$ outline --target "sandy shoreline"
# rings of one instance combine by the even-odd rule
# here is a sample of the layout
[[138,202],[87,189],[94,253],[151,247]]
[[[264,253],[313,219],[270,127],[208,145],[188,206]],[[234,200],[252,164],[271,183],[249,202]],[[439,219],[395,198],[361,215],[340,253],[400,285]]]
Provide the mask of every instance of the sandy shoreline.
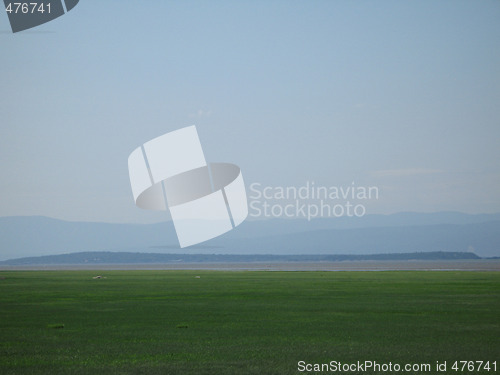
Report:
[[210,270],[233,271],[379,271],[402,270],[449,271],[459,270],[464,271],[500,271],[500,259],[480,260],[433,261],[353,261],[331,262],[238,262],[216,263],[160,263],[138,264],[94,264],[32,265],[0,266],[0,271],[33,270]]

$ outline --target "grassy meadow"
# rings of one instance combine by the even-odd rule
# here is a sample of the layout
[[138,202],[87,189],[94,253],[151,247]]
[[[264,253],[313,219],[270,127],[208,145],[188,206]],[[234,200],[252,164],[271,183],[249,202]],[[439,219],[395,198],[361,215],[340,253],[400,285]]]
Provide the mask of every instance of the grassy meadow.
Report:
[[[496,361],[500,367],[500,272],[232,272],[210,271],[20,271],[0,273],[0,374],[299,374],[297,362],[323,363],[335,360],[344,363],[369,360],[385,363],[430,363],[469,360]],[[446,373],[465,374],[448,369]],[[496,373],[492,370],[474,373]],[[93,279],[98,274],[106,278]]]

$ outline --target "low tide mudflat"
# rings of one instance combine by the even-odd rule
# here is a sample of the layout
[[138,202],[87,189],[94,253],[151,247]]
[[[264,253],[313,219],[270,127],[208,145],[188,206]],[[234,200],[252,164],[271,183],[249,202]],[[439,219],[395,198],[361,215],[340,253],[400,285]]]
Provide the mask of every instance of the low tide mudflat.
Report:
[[[373,361],[402,364],[448,362],[448,373],[458,373],[449,368],[453,362],[462,360],[500,362],[500,272],[426,271],[354,272],[254,272],[192,271],[12,271],[0,272],[0,374],[298,374],[298,361],[310,363]],[[491,370],[474,373],[496,373]]]

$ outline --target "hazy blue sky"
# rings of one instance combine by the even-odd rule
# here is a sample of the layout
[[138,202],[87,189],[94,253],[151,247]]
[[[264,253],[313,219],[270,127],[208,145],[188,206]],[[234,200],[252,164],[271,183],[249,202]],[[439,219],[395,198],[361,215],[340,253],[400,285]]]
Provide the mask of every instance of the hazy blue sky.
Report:
[[135,208],[128,179],[127,160],[129,153],[144,142],[169,131],[195,123],[208,161],[232,162],[240,166],[247,186],[254,182],[276,186],[301,186],[308,180],[320,185],[372,185],[380,187],[380,200],[367,203],[368,213],[454,210],[472,213],[500,211],[500,1],[175,1],[110,1],[81,0],[78,6],[59,19],[26,32],[11,34],[6,14],[0,14],[0,54],[3,68],[0,77],[0,215],[44,215],[62,219],[122,222],[146,222],[162,220],[166,215]]

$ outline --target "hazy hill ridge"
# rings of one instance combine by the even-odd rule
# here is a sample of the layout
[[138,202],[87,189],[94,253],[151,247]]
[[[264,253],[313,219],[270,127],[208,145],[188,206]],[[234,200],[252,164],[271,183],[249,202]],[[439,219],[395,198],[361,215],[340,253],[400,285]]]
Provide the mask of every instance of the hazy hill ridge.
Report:
[[[310,221],[277,219],[253,221],[247,220],[237,228],[220,237],[193,247],[181,249],[188,254],[209,254],[346,254],[350,255],[421,252],[472,252],[482,257],[500,256],[500,214],[489,214],[473,215],[451,212],[436,213],[403,213],[391,215],[370,215],[360,218],[315,219]],[[106,251],[144,253],[181,253],[172,222],[152,224],[117,224],[62,221],[45,217],[0,217],[0,260],[56,254],[95,251]]]

